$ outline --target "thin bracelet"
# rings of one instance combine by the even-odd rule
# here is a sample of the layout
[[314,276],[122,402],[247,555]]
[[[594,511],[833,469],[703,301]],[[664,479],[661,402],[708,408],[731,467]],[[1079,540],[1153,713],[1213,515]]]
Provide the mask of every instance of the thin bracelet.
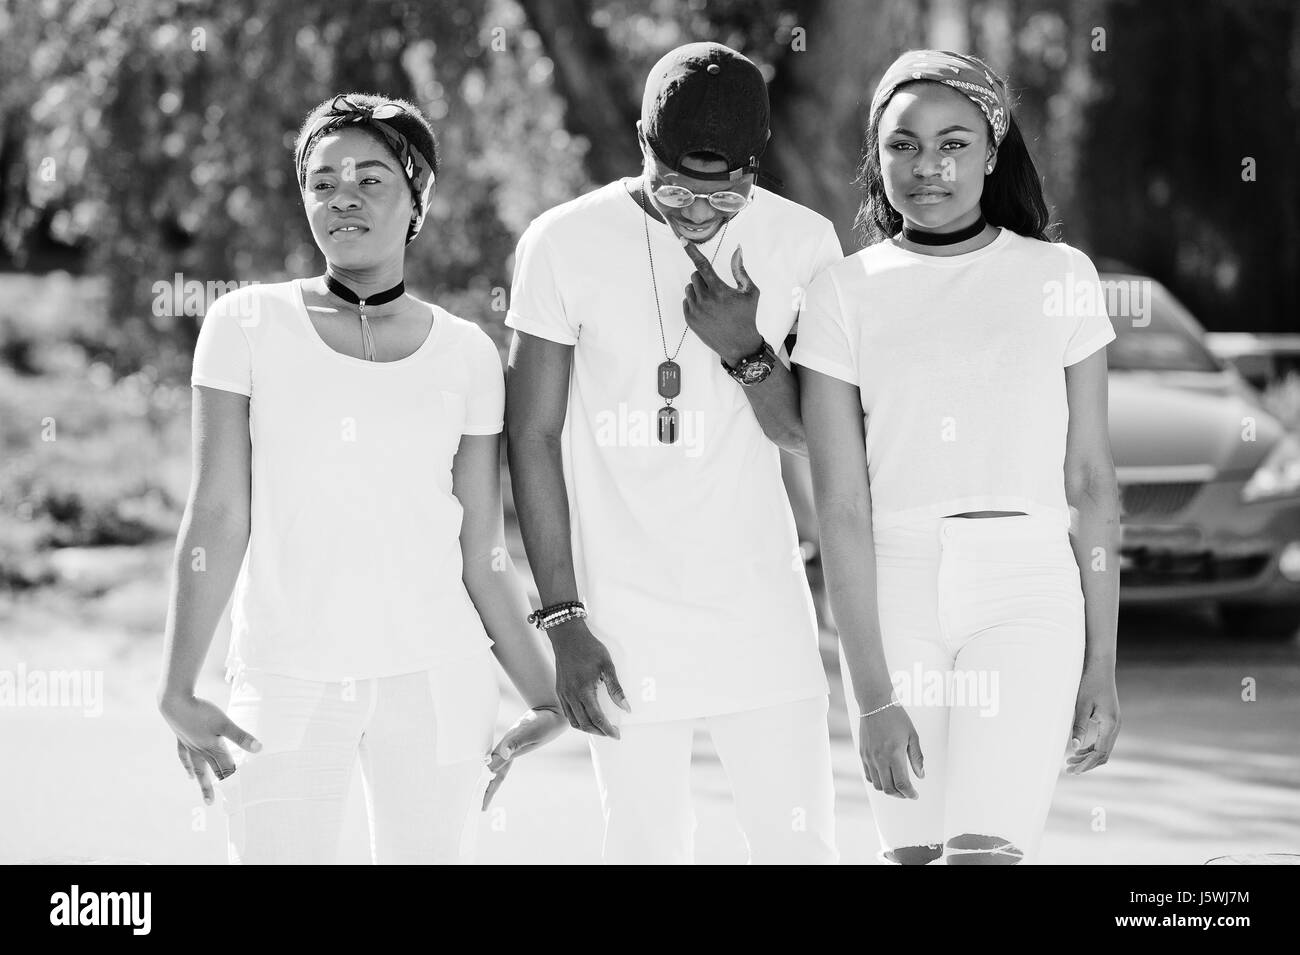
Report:
[[894,706],[900,705],[899,700],[891,700],[890,702],[867,713],[861,714],[859,718],[862,719],[880,712]]

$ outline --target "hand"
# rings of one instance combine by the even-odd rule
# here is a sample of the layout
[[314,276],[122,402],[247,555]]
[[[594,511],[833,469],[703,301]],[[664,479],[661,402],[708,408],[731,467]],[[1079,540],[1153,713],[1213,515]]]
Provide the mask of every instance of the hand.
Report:
[[918,736],[910,718],[901,705],[895,705],[869,716],[860,718],[859,750],[868,780],[876,789],[888,795],[911,799],[919,799],[908,773],[908,763],[919,778],[924,778],[924,762]]
[[559,736],[567,727],[567,722],[556,704],[533,708],[518,719],[515,723],[500,739],[490,754],[488,768],[494,775],[485,793],[482,808],[485,812],[493,797],[504,781],[515,758],[541,746]]
[[187,774],[198,782],[205,805],[213,802],[212,773],[220,780],[234,772],[234,761],[222,741],[223,736],[249,753],[261,751],[262,743],[230,720],[222,709],[210,701],[190,695],[164,697],[159,703],[159,710],[177,736],[177,748],[180,761]]
[[1077,775],[1088,771],[1107,762],[1115,744],[1121,725],[1113,663],[1084,667],[1076,700],[1071,745],[1073,751],[1067,758],[1066,773]]
[[686,288],[682,306],[687,325],[707,345],[731,366],[761,349],[764,340],[755,327],[760,292],[744,268],[741,248],[737,247],[732,257],[731,267],[736,283],[734,288],[717,275],[709,261],[693,242],[683,240],[684,247],[697,269]]
[[593,636],[580,620],[564,624],[550,632],[556,660],[556,689],[562,713],[571,726],[584,732],[619,739],[619,731],[606,717],[597,700],[597,686],[603,682],[613,702],[626,712],[632,712],[617,678],[612,660],[605,646]]

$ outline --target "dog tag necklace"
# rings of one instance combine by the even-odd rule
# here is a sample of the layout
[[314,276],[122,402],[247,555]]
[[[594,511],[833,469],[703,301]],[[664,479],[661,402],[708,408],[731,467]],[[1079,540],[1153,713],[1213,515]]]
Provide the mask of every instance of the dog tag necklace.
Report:
[[[654,263],[648,224],[647,201],[643,184],[639,188],[652,285],[665,359],[658,367],[657,376],[658,393],[665,403],[657,414],[657,439],[662,444],[675,444],[679,435],[679,412],[671,403],[681,392],[681,369],[675,360],[683,347],[689,324],[684,329],[675,351],[670,355],[668,351],[654,268]],[[710,265],[715,261],[724,241],[729,219],[723,225]]]

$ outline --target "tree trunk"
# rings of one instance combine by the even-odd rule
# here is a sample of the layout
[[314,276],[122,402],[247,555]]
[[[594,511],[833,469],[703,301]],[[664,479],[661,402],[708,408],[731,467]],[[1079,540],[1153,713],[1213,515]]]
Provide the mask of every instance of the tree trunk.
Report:
[[588,172],[597,182],[603,183],[635,172],[641,164],[635,136],[635,124],[639,116],[639,105],[628,93],[641,85],[628,76],[604,32],[592,22],[590,5],[584,0],[520,0],[520,4],[555,66],[554,74],[559,91],[567,105],[565,125],[570,132],[584,137],[591,143],[584,162]]
[[859,247],[851,232],[860,196],[854,183],[872,93],[887,64],[901,51],[919,45],[924,25],[913,2],[885,0],[868,5],[832,1],[801,4],[796,29],[804,29],[805,50],[793,43],[776,65],[776,74],[770,86],[773,134],[764,160],[786,184],[782,191],[791,198],[818,211],[832,220],[846,253]]

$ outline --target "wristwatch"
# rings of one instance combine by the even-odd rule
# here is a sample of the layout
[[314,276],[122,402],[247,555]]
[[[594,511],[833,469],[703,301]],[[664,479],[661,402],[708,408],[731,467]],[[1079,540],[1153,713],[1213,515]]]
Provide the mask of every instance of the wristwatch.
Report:
[[770,346],[764,341],[762,347],[752,355],[742,358],[734,368],[723,359],[721,363],[724,369],[740,384],[747,387],[763,382],[774,370],[778,359]]

